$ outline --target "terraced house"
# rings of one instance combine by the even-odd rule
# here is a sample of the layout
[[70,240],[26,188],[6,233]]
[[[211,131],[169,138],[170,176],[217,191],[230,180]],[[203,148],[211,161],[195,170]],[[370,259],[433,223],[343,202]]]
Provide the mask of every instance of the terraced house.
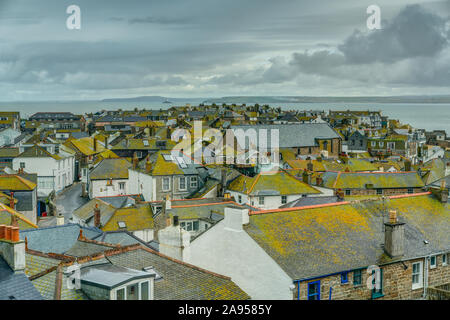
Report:
[[320,176],[313,180],[313,184],[318,188],[322,188],[337,191],[343,191],[345,196],[378,195],[380,196],[385,195],[409,194],[422,192],[422,189],[425,185],[419,175],[415,172],[323,172]]
[[124,195],[128,194],[129,190],[128,186],[129,182],[128,177],[129,179],[128,170],[132,164],[126,159],[120,158],[103,159],[89,174],[89,181],[88,185],[89,195],[91,199],[96,197]]
[[[424,299],[436,287],[448,284],[450,280],[450,269],[448,262],[450,247],[450,215],[449,204],[428,193],[389,197],[384,203],[380,200],[346,201],[306,207],[256,211],[231,207],[225,210],[225,218],[189,243],[189,253],[186,257],[186,261],[228,276],[254,299],[296,299],[303,300],[368,299]],[[370,276],[369,284],[373,280],[377,285],[366,286]]]
[[133,160],[133,167],[129,169],[129,192],[132,194],[142,194],[145,201],[149,201],[164,200],[168,195],[172,199],[182,199],[187,197],[202,188],[208,175],[207,169],[201,165],[196,163],[185,155],[178,152],[164,151],[160,151],[139,162],[138,159]]
[[254,177],[250,177],[241,175],[231,182],[226,189],[238,204],[245,204],[262,209],[272,209],[277,208],[287,203],[298,199],[304,197],[321,194],[321,192],[308,184],[298,180],[292,176],[282,171],[280,172],[263,172]]

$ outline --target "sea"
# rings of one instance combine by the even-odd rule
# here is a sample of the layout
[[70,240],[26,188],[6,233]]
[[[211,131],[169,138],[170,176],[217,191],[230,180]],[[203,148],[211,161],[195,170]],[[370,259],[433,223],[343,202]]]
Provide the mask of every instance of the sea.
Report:
[[[402,123],[411,125],[416,128],[425,129],[428,131],[435,130],[446,130],[447,134],[450,134],[450,103],[358,103],[348,103],[342,102],[336,103],[329,102],[325,103],[278,103],[274,104],[268,103],[272,107],[280,107],[284,110],[321,110],[325,111],[334,110],[375,110],[380,111],[391,119],[398,119]],[[193,106],[204,101],[200,99],[189,99],[184,102],[177,102],[176,104],[157,102],[116,102],[94,101],[67,101],[33,102],[29,101],[25,102],[0,102],[0,111],[19,111],[22,118],[26,118],[37,112],[71,112],[77,114],[93,113],[103,110],[133,110],[134,108],[152,110],[167,109],[174,105],[180,106],[188,103]]]

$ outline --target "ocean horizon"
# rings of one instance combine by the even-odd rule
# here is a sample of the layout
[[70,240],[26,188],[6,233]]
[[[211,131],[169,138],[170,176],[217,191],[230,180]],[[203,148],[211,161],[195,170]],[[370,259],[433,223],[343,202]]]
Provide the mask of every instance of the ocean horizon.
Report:
[[[370,102],[364,103],[346,102],[328,102],[326,103],[266,103],[272,107],[280,107],[284,110],[323,110],[328,112],[330,110],[375,110],[380,111],[391,119],[398,119],[403,123],[407,123],[416,128],[430,130],[445,130],[450,134],[450,103],[376,103]],[[75,114],[83,114],[105,110],[132,110],[135,108],[152,110],[167,109],[173,106],[180,106],[188,103],[193,106],[205,101],[201,99],[187,99],[183,102],[172,103],[152,102],[122,102],[100,101],[42,101],[10,102],[0,102],[0,111],[20,111],[21,117],[26,118],[37,112],[71,112]]]

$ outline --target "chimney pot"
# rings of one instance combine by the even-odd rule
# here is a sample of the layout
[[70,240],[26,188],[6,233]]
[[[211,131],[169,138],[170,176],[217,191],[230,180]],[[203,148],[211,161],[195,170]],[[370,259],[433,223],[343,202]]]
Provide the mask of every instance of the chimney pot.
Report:
[[11,227],[11,241],[14,242],[18,242],[20,241],[19,232],[19,228],[17,227]]
[[389,213],[389,221],[392,225],[393,224],[397,223],[397,211],[395,210],[390,210]]
[[6,227],[8,226],[4,225],[0,225],[0,240],[2,240],[6,238]]
[[11,228],[13,227],[9,226],[6,226],[5,231],[5,235],[4,240],[10,241],[11,239]]

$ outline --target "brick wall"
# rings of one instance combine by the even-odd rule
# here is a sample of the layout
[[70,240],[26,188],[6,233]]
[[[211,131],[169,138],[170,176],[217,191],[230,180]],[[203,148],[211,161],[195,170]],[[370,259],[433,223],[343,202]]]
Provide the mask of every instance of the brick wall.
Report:
[[[369,275],[366,269],[362,269],[362,284],[355,286],[353,283],[353,271],[348,273],[348,282],[341,285],[341,274],[333,275],[326,277],[303,282],[300,283],[300,300],[307,300],[308,283],[320,280],[320,300],[328,300],[330,293],[330,287],[332,287],[332,300],[363,300],[372,299],[372,290],[367,288],[366,283]],[[383,272],[383,292],[384,296],[376,299],[391,300],[398,300],[421,299],[423,294],[423,288],[412,290],[412,265],[414,262],[423,261],[423,259],[405,261],[406,271],[402,263],[398,263],[382,266]],[[434,270],[428,267],[429,275],[429,286],[436,286],[445,284],[450,282],[450,265],[442,266],[442,255],[437,258],[437,266]],[[294,299],[298,298],[298,282],[294,292]],[[425,269],[425,263],[423,265]]]

